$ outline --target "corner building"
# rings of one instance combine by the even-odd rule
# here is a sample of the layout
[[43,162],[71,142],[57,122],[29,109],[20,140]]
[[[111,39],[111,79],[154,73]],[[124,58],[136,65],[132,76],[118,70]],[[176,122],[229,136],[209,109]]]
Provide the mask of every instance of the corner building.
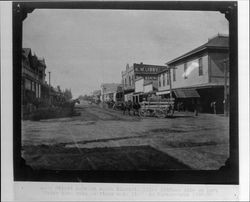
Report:
[[158,90],[157,94],[163,97],[169,97],[170,91],[170,83],[171,81],[172,95],[176,100],[176,103],[180,102],[184,104],[186,109],[191,110],[194,100],[198,100],[199,106],[199,111],[211,113],[211,103],[216,102],[217,113],[223,113],[224,101],[224,91],[225,81],[227,81],[227,95],[228,97],[229,77],[228,69],[229,47],[229,37],[224,35],[218,35],[208,40],[208,42],[168,62],[167,64],[170,69],[170,76],[169,71],[165,70],[158,74]]

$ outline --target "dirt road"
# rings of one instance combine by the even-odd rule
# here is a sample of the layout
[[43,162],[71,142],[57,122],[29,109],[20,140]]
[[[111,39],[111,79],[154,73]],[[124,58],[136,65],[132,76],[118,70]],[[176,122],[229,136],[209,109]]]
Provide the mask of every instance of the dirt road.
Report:
[[81,104],[77,109],[82,116],[57,119],[45,120],[37,122],[29,121],[23,121],[22,125],[23,155],[27,163],[35,168],[58,169],[111,170],[115,169],[120,170],[132,170],[198,169],[206,170],[217,169],[223,166],[229,155],[229,122],[228,118],[222,116],[209,114],[200,114],[197,118],[191,113],[176,113],[174,118],[167,118],[163,119],[155,118],[142,118],[133,116],[123,115],[121,111],[115,111],[111,109],[107,109],[94,105]]

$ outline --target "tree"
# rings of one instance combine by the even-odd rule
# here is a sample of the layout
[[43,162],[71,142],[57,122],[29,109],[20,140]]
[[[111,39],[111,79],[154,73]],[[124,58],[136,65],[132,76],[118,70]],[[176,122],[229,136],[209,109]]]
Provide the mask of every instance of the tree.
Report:
[[66,100],[67,101],[68,101],[73,98],[72,97],[71,89],[67,89],[67,87],[63,93]]
[[62,93],[61,92],[61,89],[59,85],[57,87],[58,92]]

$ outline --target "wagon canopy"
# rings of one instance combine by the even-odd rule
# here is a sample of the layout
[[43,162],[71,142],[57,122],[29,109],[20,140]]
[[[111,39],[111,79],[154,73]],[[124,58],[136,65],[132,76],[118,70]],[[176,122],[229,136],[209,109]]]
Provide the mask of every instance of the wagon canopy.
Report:
[[200,96],[196,90],[194,89],[178,89],[174,90],[174,92],[177,98],[199,98]]

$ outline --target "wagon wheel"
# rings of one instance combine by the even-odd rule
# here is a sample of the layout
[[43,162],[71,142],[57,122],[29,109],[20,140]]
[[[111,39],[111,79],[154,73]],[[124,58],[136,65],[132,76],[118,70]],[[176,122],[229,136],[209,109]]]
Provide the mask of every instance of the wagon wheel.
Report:
[[147,111],[147,115],[151,117],[155,116],[155,110],[149,109]]
[[161,118],[165,118],[166,116],[164,110],[157,110],[156,113],[156,117]]
[[139,112],[139,116],[144,117],[146,116],[146,111],[144,110],[140,110]]

